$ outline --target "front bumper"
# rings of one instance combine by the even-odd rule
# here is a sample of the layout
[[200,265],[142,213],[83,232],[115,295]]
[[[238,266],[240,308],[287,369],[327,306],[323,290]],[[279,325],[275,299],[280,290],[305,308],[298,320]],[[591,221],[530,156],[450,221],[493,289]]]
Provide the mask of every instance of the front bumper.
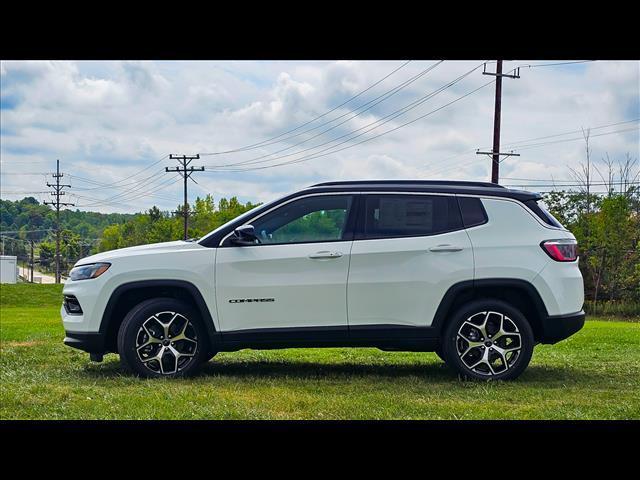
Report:
[[540,338],[540,342],[544,344],[553,344],[569,337],[581,329],[584,325],[585,319],[585,315],[584,311],[579,311],[581,312],[567,315],[549,316],[542,319],[542,338]]
[[65,331],[64,344],[71,347],[82,350],[89,353],[98,354],[102,354],[106,352],[105,343],[105,334],[98,332],[77,332]]

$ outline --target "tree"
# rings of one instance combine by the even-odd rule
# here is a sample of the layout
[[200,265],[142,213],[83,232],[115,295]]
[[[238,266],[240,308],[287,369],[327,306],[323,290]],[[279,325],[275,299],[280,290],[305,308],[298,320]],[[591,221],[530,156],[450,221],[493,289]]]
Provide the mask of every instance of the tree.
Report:
[[[585,135],[587,158],[580,168],[573,171],[580,185],[577,192],[551,192],[545,195],[545,202],[553,214],[575,235],[579,245],[580,259],[580,267],[585,283],[585,295],[596,303],[601,300],[625,300],[640,301],[640,198],[638,186],[639,173],[637,166],[637,159],[632,159],[628,153],[623,160],[615,161],[607,155],[602,160],[600,165],[591,162],[588,135]],[[604,195],[594,194],[592,187],[592,168],[597,172],[606,188]]]

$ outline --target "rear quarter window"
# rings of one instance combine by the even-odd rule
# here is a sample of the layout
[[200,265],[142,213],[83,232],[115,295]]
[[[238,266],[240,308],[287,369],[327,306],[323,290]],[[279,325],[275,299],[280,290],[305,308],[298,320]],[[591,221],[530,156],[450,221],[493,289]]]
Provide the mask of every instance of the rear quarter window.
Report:
[[488,221],[488,217],[480,199],[472,197],[458,197],[458,201],[465,229],[468,228],[486,223]]
[[559,228],[564,228],[562,224],[550,213],[541,205],[535,199],[531,199],[524,202],[526,206],[530,208],[543,222],[551,226]]

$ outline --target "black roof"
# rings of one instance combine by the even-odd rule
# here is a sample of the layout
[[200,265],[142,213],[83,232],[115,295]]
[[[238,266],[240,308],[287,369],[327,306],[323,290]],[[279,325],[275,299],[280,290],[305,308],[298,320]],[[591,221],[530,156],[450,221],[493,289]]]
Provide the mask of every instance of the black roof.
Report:
[[503,186],[487,182],[456,181],[438,180],[354,180],[352,181],[338,181],[318,183],[308,188],[320,191],[343,191],[347,189],[357,189],[361,191],[386,191],[391,190],[396,191],[440,193],[450,193],[480,195],[486,195],[512,198],[522,201],[541,198],[540,193],[509,189]]

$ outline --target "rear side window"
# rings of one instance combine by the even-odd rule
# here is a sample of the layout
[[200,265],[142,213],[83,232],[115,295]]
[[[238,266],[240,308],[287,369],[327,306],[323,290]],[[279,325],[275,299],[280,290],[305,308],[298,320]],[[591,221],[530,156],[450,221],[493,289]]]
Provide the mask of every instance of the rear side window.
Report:
[[486,212],[479,198],[467,197],[458,197],[458,200],[465,228],[468,228],[486,223],[488,220]]
[[367,195],[365,203],[364,238],[379,238],[433,235],[462,228],[462,220],[455,196],[409,195]]
[[551,226],[560,228],[564,228],[560,222],[550,213],[543,207],[537,203],[536,199],[532,199],[524,202],[543,222]]

